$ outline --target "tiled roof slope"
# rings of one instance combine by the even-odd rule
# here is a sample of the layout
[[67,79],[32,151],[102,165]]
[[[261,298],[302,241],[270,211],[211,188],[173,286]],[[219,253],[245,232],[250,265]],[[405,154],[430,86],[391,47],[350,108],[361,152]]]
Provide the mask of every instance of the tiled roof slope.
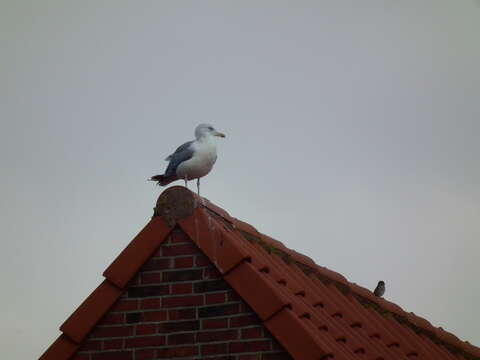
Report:
[[60,328],[62,334],[42,356],[40,360],[67,360],[75,353],[88,333],[119,297],[143,264],[149,259],[175,226],[180,226],[217,267],[223,277],[254,310],[267,328],[290,354],[295,359],[315,360],[326,359],[396,359],[432,359],[439,360],[461,359],[480,360],[480,349],[439,328],[435,328],[426,320],[403,310],[398,306],[384,299],[376,297],[368,290],[348,281],[341,275],[314,263],[310,258],[285,247],[282,243],[258,232],[254,227],[231,216],[222,209],[182,187],[171,187],[162,193],[157,202],[154,217],[128,246],[104,272],[105,280],[79,307]]

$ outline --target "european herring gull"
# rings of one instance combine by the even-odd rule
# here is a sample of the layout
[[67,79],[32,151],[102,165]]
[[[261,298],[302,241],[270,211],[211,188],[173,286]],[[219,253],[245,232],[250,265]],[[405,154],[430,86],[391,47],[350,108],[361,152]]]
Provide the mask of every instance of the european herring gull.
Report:
[[164,174],[152,176],[150,180],[157,181],[158,185],[164,186],[176,180],[183,179],[187,188],[187,180],[197,179],[197,193],[200,194],[200,178],[208,174],[211,170],[217,158],[215,137],[226,137],[223,133],[216,131],[212,125],[206,124],[199,124],[195,130],[195,140],[187,142],[177,148],[174,153],[168,156],[165,160],[170,161]]

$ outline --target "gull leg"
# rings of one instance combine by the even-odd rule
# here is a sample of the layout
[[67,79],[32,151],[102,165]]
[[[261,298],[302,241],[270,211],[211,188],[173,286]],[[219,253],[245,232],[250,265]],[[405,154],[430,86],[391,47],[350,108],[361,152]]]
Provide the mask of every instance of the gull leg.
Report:
[[197,178],[197,193],[200,198],[200,201],[203,206],[207,205],[205,204],[205,200],[204,198],[200,196],[200,178]]

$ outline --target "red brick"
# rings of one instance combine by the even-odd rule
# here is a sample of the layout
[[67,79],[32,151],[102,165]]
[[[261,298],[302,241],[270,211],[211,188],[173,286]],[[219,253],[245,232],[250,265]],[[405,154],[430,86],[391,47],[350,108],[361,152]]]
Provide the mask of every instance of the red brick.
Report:
[[200,326],[200,320],[188,320],[186,321],[177,321],[163,322],[158,325],[157,333],[167,333],[184,332],[189,331],[187,332],[199,330]]
[[92,336],[94,338],[115,337],[120,337],[133,335],[133,327],[131,326],[112,326],[110,327],[101,327],[97,328],[93,331]]
[[262,354],[262,360],[292,360],[292,359],[288,353],[287,353],[282,349],[281,348],[281,352],[274,353]]
[[193,287],[195,293],[209,293],[223,291],[223,292],[229,289],[230,288],[228,284],[222,279],[209,279],[199,282],[195,283]]
[[209,331],[197,333],[197,342],[207,342],[222,341],[233,340],[238,339],[238,331],[236,330],[221,330],[217,331]]
[[155,324],[140,324],[136,326],[136,335],[142,335],[155,334],[157,331],[157,325]]
[[216,279],[221,278],[222,275],[221,274],[217,269],[213,267],[209,267],[204,269],[204,279]]
[[157,357],[162,359],[165,358],[186,357],[198,355],[198,347],[196,346],[182,346],[180,347],[169,348],[159,349],[157,351]]
[[198,268],[196,269],[178,269],[167,271],[162,272],[162,281],[165,282],[175,282],[173,283],[181,282],[197,280],[201,280],[203,275],[202,276],[203,270]]
[[256,354],[252,355],[242,355],[238,356],[238,360],[258,360],[262,359],[263,360],[263,354]]
[[164,256],[169,256],[188,255],[192,255],[198,253],[198,248],[192,243],[188,243],[190,244],[174,245],[168,246],[164,246],[161,248],[163,257]]
[[123,346],[123,340],[121,339],[117,339],[113,340],[105,340],[103,343],[103,349],[106,350],[117,349],[121,349]]
[[169,297],[165,297],[162,299],[162,303],[163,307],[175,307],[194,306],[203,305],[204,301],[203,296],[201,295],[192,295],[190,296],[183,296]]
[[112,307],[111,311],[114,312],[129,311],[138,309],[138,300],[121,299]]
[[169,310],[168,314],[169,320],[181,320],[192,319],[196,318],[197,314],[197,310],[195,308],[192,308],[188,309]]
[[162,311],[149,312],[145,312],[144,315],[144,321],[146,322],[150,322],[163,321],[167,319],[167,312],[162,310]]
[[214,304],[216,305],[212,305],[204,307],[199,308],[198,312],[200,318],[206,318],[217,317],[226,315],[237,314],[239,311],[239,304]]
[[126,322],[130,324],[134,323],[138,323],[143,321],[143,313],[141,312],[132,312],[126,314]]
[[123,313],[109,313],[105,316],[104,316],[102,320],[100,321],[99,325],[110,325],[121,324],[125,323],[125,314]]
[[271,342],[267,340],[261,340],[263,341],[237,342],[233,342],[229,343],[229,353],[254,352],[261,351],[266,351],[271,349]]
[[156,359],[155,349],[137,349],[139,350],[135,350],[135,359],[138,360],[149,360]]
[[140,277],[141,277],[141,283],[144,284],[151,284],[160,283],[161,281],[161,273],[157,272],[159,273],[142,273]]
[[197,255],[195,258],[195,265],[199,267],[206,266],[212,265],[209,259],[204,255]]
[[249,328],[243,329],[241,331],[241,338],[243,339],[258,338],[262,338],[263,336],[263,332],[261,327],[251,327],[253,328]]
[[126,339],[126,344],[124,345],[128,348],[150,347],[151,346],[161,346],[165,344],[165,337],[163,336],[146,336],[148,337],[144,337],[130,338]]
[[250,313],[254,311],[245,303],[241,303],[240,306],[240,312],[246,313]]
[[226,299],[226,295],[223,291],[222,293],[206,294],[205,300],[206,304],[213,304],[220,303],[224,303]]
[[146,299],[142,299],[140,303],[140,308],[143,309],[156,309],[160,308],[160,304],[161,300],[160,298],[150,298]]
[[173,295],[184,294],[191,294],[193,291],[193,284],[191,283],[181,283],[177,284],[172,284],[171,287],[171,292]]
[[169,269],[171,266],[171,259],[167,258],[152,258],[142,267],[142,271],[149,271],[162,270]]
[[186,257],[176,258],[174,260],[174,268],[189,268],[193,267],[194,260],[193,256],[188,256],[190,257]]
[[79,350],[80,351],[90,351],[101,350],[102,348],[102,342],[100,341],[90,340],[84,342]]
[[112,352],[108,352],[93,354],[92,355],[91,359],[94,360],[132,360],[133,358],[133,353],[130,351],[116,351]]
[[242,327],[252,325],[256,325],[260,323],[260,321],[256,315],[252,314],[250,315],[244,315],[230,318],[230,327]]
[[176,345],[187,344],[191,344],[195,343],[195,334],[193,333],[180,333],[176,334],[173,334],[168,336],[168,345]]
[[228,326],[228,319],[226,318],[222,319],[206,319],[202,321],[202,329],[214,329],[227,328]]
[[128,288],[128,294],[129,298],[136,298],[157,297],[167,295],[170,293],[170,286],[165,284],[151,284],[146,286],[132,287]]
[[218,344],[206,344],[201,346],[201,354],[206,356],[207,355],[226,354],[228,350],[227,343],[220,343]]

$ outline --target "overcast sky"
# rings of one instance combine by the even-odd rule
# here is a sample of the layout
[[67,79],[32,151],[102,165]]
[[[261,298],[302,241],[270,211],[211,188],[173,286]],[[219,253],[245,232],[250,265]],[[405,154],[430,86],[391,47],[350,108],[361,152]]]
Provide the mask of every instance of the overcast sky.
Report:
[[203,181],[203,195],[232,214],[362,286],[372,289],[380,278],[387,282],[386,298],[468,341],[480,346],[479,284],[480,224],[480,139],[480,4],[474,0],[188,1],[112,1],[2,0],[0,4],[0,161],[1,165],[0,210],[0,278],[2,285],[0,335],[2,358],[14,360],[37,358],[59,334],[58,327],[102,280],[101,273],[149,219],[161,189],[145,179],[166,169],[165,156],[185,141],[192,139],[195,125],[207,121],[228,136],[219,141],[216,167]]

